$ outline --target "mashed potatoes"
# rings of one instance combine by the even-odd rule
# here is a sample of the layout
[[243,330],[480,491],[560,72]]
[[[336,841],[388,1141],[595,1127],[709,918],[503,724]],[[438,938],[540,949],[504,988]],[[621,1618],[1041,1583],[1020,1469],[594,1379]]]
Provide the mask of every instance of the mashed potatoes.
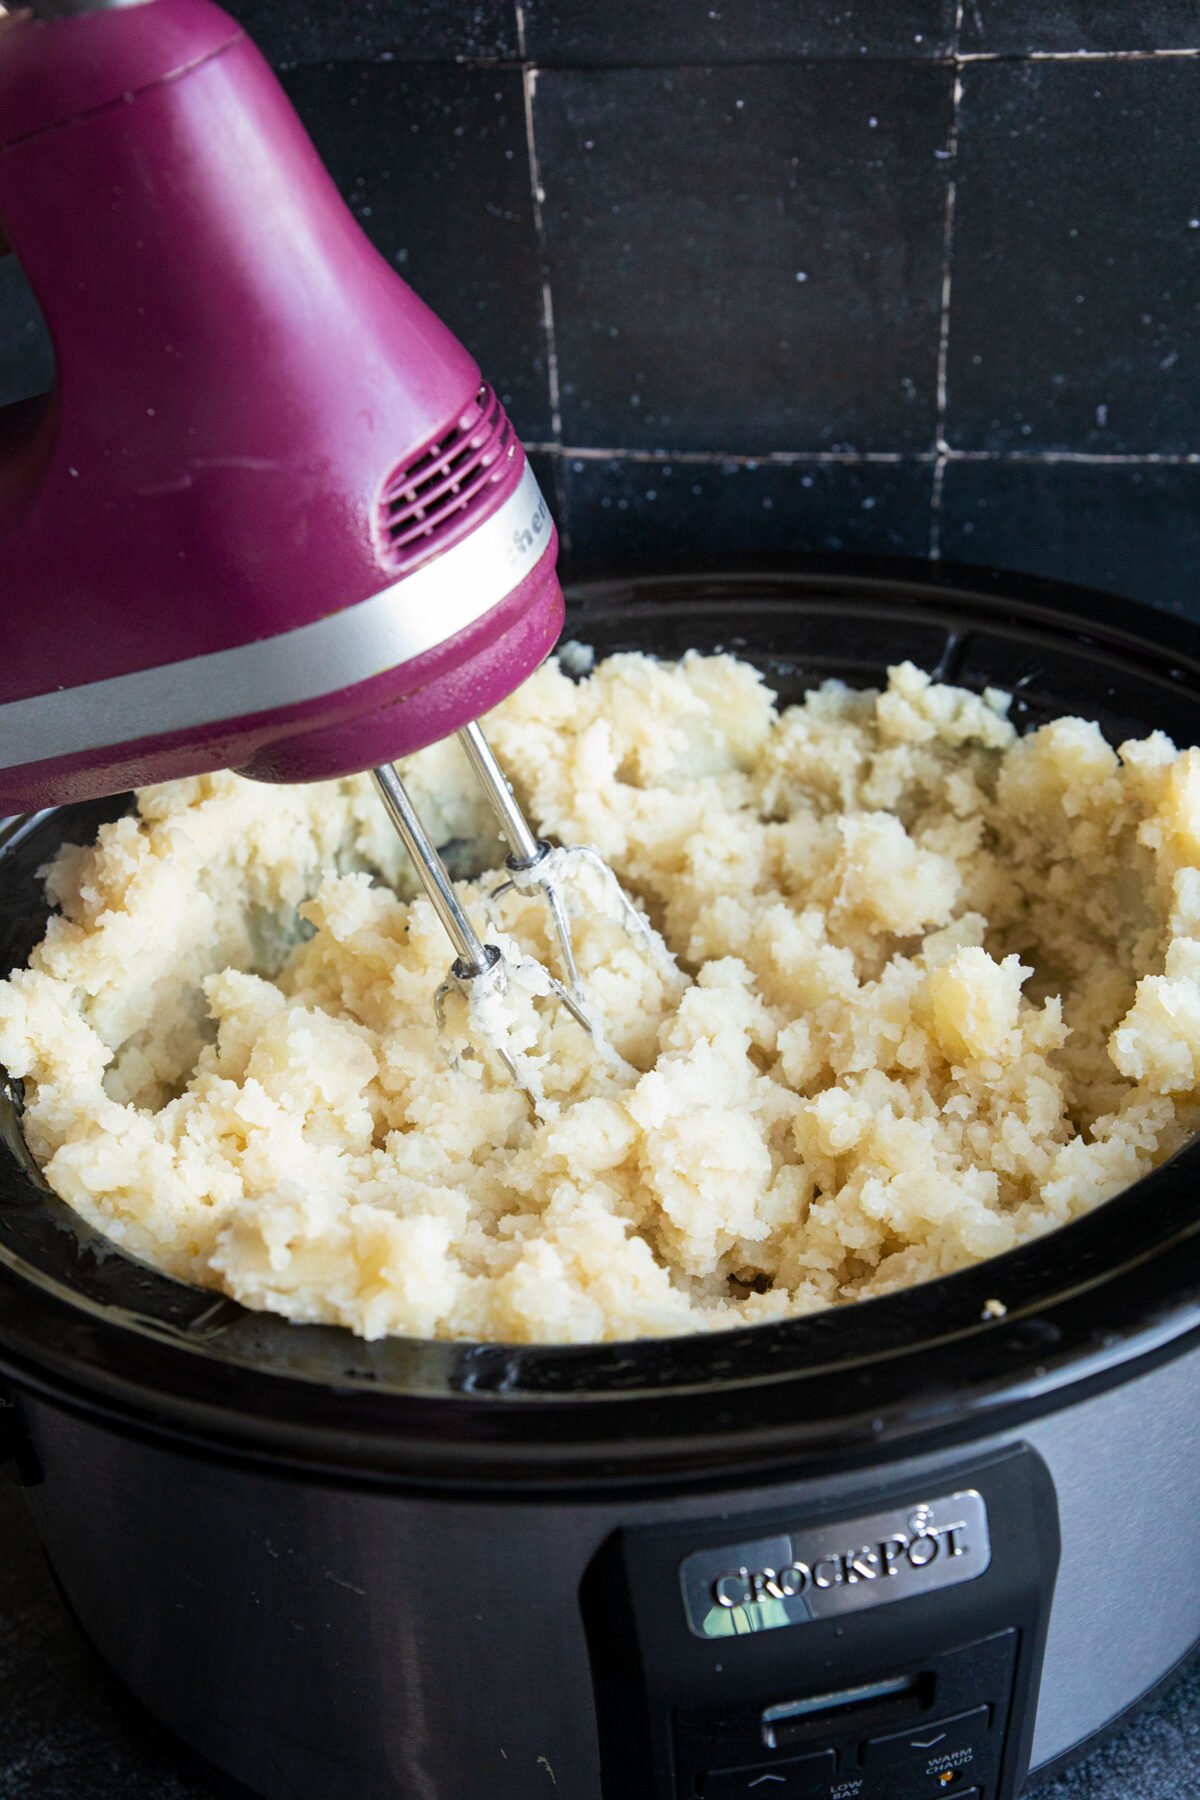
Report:
[[[996,1255],[1097,1205],[1169,1155],[1194,1127],[1200,1071],[1200,756],[1156,735],[1113,752],[1094,725],[1067,717],[1017,740],[1002,697],[940,686],[903,664],[881,694],[828,684],[782,714],[755,670],[728,657],[691,655],[676,665],[617,655],[576,685],[551,663],[488,721],[493,744],[542,833],[596,846],[661,929],[678,967],[625,932],[596,894],[576,891],[574,929],[585,988],[618,1056],[604,1059],[562,1007],[514,987],[512,1032],[547,1099],[538,1118],[486,1048],[437,1034],[430,1000],[450,960],[446,941],[365,778],[279,790],[220,775],[153,788],[90,849],[66,848],[47,873],[57,915],[27,969],[0,985],[0,1061],[26,1085],[25,1135],[57,1193],[127,1250],[178,1276],[296,1319],[336,1322],[361,1332],[572,1342],[713,1329],[774,1319],[888,1291]],[[405,777],[437,841],[478,842],[493,869],[502,856],[457,747],[449,743],[410,760]],[[492,901],[495,874],[463,889],[481,931],[554,964],[543,902],[515,891]]]

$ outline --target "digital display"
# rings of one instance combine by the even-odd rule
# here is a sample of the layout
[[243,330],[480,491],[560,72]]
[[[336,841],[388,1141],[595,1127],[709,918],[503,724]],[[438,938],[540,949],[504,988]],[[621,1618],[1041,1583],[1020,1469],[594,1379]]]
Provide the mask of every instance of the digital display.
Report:
[[906,1676],[883,1680],[834,1692],[819,1694],[775,1705],[765,1710],[762,1715],[764,1731],[779,1722],[914,1691],[919,1685],[917,1676]]

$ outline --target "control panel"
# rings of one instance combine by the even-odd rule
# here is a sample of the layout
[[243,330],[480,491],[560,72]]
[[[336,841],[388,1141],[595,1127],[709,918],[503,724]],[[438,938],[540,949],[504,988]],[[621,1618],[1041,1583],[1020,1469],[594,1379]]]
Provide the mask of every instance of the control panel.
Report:
[[608,1541],[589,1570],[581,1595],[594,1672],[605,1800],[986,1800],[1014,1800],[1026,1775],[1045,1635],[1058,1560],[1057,1508],[1050,1475],[1032,1449],[1019,1445],[973,1464],[943,1469],[920,1485],[858,1487],[867,1500],[832,1496],[820,1506],[765,1514],[722,1511],[707,1521],[623,1530]]
[[961,1800],[974,1791],[990,1800],[997,1792],[1015,1671],[1018,1632],[1012,1629],[924,1660],[907,1671],[878,1681],[760,1706],[687,1710],[675,1715],[676,1792],[690,1800],[911,1800],[942,1795]]

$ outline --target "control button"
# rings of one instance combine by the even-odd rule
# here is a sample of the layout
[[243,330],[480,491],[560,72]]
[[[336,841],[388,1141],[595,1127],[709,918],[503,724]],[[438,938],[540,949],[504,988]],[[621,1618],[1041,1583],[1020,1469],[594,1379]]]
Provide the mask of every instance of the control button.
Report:
[[989,1728],[991,1708],[985,1705],[969,1712],[911,1727],[907,1730],[869,1739],[863,1747],[862,1762],[873,1767],[903,1763],[920,1766],[932,1774],[968,1766],[972,1759],[972,1747]]
[[809,1800],[816,1795],[827,1795],[829,1784],[835,1773],[835,1754],[833,1750],[825,1750],[784,1762],[734,1770],[709,1772],[704,1779],[703,1800]]

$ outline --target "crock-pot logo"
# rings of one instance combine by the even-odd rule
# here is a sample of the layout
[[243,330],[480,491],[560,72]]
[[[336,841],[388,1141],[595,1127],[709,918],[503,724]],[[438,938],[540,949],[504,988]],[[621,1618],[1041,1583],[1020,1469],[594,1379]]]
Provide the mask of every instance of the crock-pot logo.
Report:
[[690,1630],[707,1638],[767,1630],[866,1607],[975,1578],[991,1563],[986,1505],[978,1491],[968,1490],[942,1498],[836,1524],[783,1532],[736,1545],[694,1552],[680,1566],[681,1585]]
[[942,1556],[952,1559],[969,1554],[966,1519],[937,1525],[929,1508],[920,1506],[909,1516],[908,1529],[873,1543],[824,1554],[811,1564],[797,1558],[777,1569],[769,1566],[751,1570],[744,1565],[716,1577],[712,1584],[712,1597],[719,1608],[730,1609],[795,1598],[811,1587],[825,1592],[835,1587],[902,1576],[908,1570],[926,1569]]

